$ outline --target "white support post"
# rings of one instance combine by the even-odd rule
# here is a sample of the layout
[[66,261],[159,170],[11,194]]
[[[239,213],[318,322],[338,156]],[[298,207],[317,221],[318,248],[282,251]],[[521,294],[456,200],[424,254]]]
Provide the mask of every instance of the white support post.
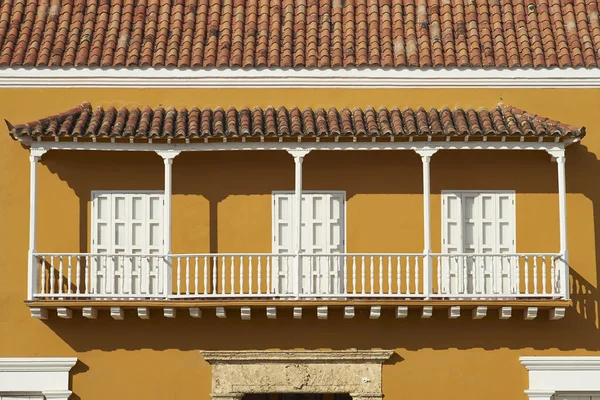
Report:
[[416,151],[421,157],[423,169],[423,204],[424,208],[423,215],[424,243],[423,282],[423,293],[426,299],[430,297],[432,290],[432,259],[431,255],[432,251],[431,246],[431,213],[430,198],[431,194],[430,185],[430,164],[431,158],[437,151],[437,149],[429,149],[425,148]]
[[310,152],[310,150],[302,149],[287,150],[293,156],[295,165],[295,180],[294,203],[294,250],[297,275],[297,297],[300,297],[302,286],[302,268],[300,255],[301,251],[301,232],[302,210],[302,165],[304,157]]
[[558,186],[559,212],[559,240],[560,248],[559,252],[561,257],[559,261],[560,271],[560,290],[563,299],[567,300],[570,298],[569,277],[568,248],[567,250],[567,226],[566,193],[566,173],[565,164],[566,160],[564,148],[560,147],[548,151],[552,158],[557,164]]
[[37,262],[34,255],[36,252],[36,231],[37,209],[37,165],[42,156],[47,150],[38,148],[30,148],[30,204],[29,229],[28,273],[27,296],[28,300],[33,300],[39,285],[38,279]]
[[171,225],[172,213],[172,167],[174,158],[179,155],[182,151],[172,150],[161,150],[155,152],[164,159],[164,186],[163,229],[163,251],[165,258],[164,279],[164,295],[168,298],[172,291],[172,265],[170,255],[171,257],[171,243],[172,229]]

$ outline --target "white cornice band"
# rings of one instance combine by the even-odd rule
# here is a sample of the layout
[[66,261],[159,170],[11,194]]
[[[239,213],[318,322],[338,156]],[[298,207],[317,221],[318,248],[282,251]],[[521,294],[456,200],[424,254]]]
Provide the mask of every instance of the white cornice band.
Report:
[[33,372],[48,372],[52,371],[57,372],[68,372],[77,363],[77,358],[63,357],[57,357],[55,358],[0,358],[0,372],[20,372],[24,371]]
[[433,69],[429,70],[413,69],[394,70],[369,68],[365,69],[330,69],[326,70],[268,69],[209,69],[199,70],[158,68],[136,69],[67,68],[63,69],[3,68],[0,72],[0,88],[126,88],[130,87],[149,88],[361,88],[600,88],[600,69],[520,69],[516,70],[500,69]]

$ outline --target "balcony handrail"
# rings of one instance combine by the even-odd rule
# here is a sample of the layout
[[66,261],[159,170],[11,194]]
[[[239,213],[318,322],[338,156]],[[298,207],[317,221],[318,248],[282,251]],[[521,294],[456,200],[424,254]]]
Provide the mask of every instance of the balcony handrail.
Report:
[[[228,253],[177,253],[165,254],[129,253],[99,253],[83,252],[79,253],[75,252],[67,253],[43,252],[34,252],[33,256],[64,256],[62,257],[71,256],[124,256],[129,257],[133,256],[146,257],[162,257],[166,256],[175,257],[217,256],[226,256],[228,257],[235,256],[296,256],[296,253],[256,253],[250,252]],[[398,253],[394,252],[388,253],[361,253],[345,252],[343,253],[301,253],[300,256],[423,256],[427,255],[434,256],[531,256],[546,257],[553,256],[560,257],[563,255],[557,252],[539,253],[533,253],[529,252],[525,253],[520,252],[510,253],[448,253],[438,252],[426,253],[422,252],[404,253]]]

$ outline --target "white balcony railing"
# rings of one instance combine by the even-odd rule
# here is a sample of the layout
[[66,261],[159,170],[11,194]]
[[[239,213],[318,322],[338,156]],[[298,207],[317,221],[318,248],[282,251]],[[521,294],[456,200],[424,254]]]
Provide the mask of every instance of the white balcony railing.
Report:
[[73,253],[69,254],[38,254],[34,255],[37,267],[35,299],[147,299],[151,300],[231,298],[296,299],[392,298],[507,299],[531,298],[548,299],[566,298],[566,289],[563,284],[563,262],[558,254],[318,254],[300,256],[285,254],[186,254],[182,255],[98,254]]

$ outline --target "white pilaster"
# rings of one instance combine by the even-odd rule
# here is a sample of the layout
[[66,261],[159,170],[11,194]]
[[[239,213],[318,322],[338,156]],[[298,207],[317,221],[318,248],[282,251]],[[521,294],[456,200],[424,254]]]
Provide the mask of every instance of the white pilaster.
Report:
[[182,152],[178,150],[159,150],[155,152],[164,159],[164,206],[163,211],[164,215],[163,220],[163,251],[165,255],[166,263],[166,267],[164,271],[164,294],[167,298],[171,294],[172,288],[172,265],[170,256],[171,254],[171,239],[172,229],[171,225],[172,215],[172,167],[174,158]]
[[557,164],[559,209],[559,238],[561,259],[559,260],[560,272],[560,291],[564,299],[569,299],[570,295],[569,291],[569,267],[568,260],[567,237],[567,221],[566,198],[566,170],[565,166],[566,160],[564,148],[556,148],[558,149],[547,150]]
[[430,184],[430,164],[431,158],[438,150],[425,148],[424,149],[415,150],[421,157],[423,169],[423,210],[424,248],[423,252],[425,257],[423,263],[424,267],[423,272],[423,292],[428,299],[432,290],[432,278],[431,235],[431,212],[430,199],[431,195]]
[[37,163],[48,149],[38,148],[30,148],[30,205],[29,228],[29,240],[28,263],[28,275],[27,296],[28,300],[33,300],[39,285],[37,269],[37,261],[34,257],[36,250],[36,231],[37,209]]
[[302,282],[302,273],[300,257],[301,247],[302,196],[302,166],[304,157],[310,152],[310,150],[304,149],[294,149],[292,150],[288,150],[288,153],[293,156],[295,165],[294,215],[294,251],[296,258],[295,264],[296,264],[298,290],[296,294],[300,295]]

